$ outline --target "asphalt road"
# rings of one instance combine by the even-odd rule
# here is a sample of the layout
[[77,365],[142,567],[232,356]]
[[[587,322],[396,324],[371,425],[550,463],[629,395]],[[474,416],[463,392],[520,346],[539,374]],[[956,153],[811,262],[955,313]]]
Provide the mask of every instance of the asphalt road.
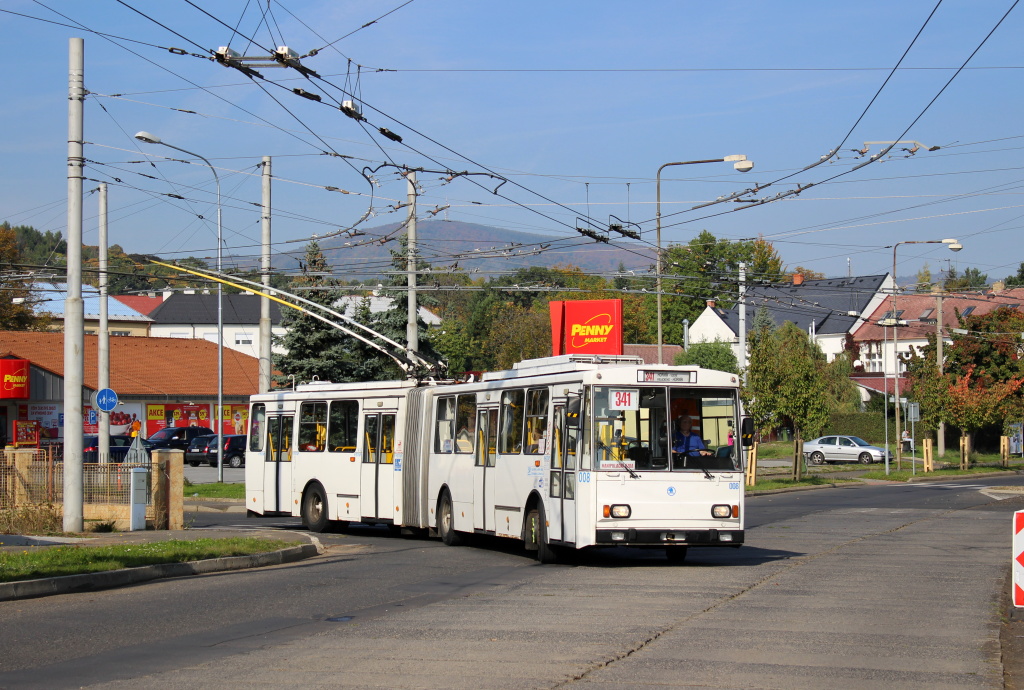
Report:
[[[995,602],[1009,565],[1010,513],[1024,508],[1024,498],[1000,500],[981,492],[985,485],[1022,484],[1020,476],[943,484],[857,486],[755,497],[748,500],[748,545],[740,549],[693,549],[686,565],[669,567],[660,552],[620,548],[585,553],[568,565],[540,566],[510,542],[489,539],[478,548],[448,548],[436,540],[403,539],[369,527],[321,537],[328,550],[324,556],[288,566],[154,582],[124,589],[0,603],[0,687],[227,687],[288,686],[525,688],[570,685],[756,687],[1002,687]],[[297,529],[297,520],[203,513],[188,516],[194,526]]]

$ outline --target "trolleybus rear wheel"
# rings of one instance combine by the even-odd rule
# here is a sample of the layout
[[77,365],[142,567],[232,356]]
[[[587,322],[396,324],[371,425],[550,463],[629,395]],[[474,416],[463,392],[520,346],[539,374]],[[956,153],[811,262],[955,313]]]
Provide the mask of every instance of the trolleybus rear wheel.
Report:
[[438,505],[437,529],[443,543],[449,546],[458,546],[463,544],[463,537],[454,529],[454,519],[452,501],[449,493],[446,490],[442,495]]

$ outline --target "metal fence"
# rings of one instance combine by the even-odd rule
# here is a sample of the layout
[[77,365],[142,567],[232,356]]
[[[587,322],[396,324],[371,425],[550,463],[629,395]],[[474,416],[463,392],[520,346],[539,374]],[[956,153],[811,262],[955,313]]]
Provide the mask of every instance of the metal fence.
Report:
[[[0,508],[15,508],[24,505],[50,503],[63,504],[63,462],[54,459],[54,453],[40,450],[29,450],[7,451],[0,454]],[[83,503],[89,505],[130,505],[130,477],[132,469],[138,467],[146,469],[149,473],[147,484],[147,504],[152,506],[152,476],[153,468],[152,464],[107,463],[103,464],[89,463],[83,465]]]

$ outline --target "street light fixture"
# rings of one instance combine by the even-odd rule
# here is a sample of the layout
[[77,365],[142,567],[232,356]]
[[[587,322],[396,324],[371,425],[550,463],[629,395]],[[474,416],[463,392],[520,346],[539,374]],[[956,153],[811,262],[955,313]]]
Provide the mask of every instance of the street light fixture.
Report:
[[656,262],[657,346],[658,364],[663,364],[663,324],[662,301],[662,256],[661,233],[661,200],[660,187],[662,170],[667,167],[674,166],[724,162],[734,162],[733,168],[740,172],[748,172],[753,169],[754,163],[748,160],[745,155],[738,154],[716,159],[698,160],[666,163],[658,168],[656,179],[656,246],[657,251]]
[[[224,420],[223,401],[223,284],[217,283],[217,370],[217,453],[218,481],[223,483],[223,424]],[[157,136],[145,131],[140,131],[133,136],[144,143],[162,145],[201,159],[211,171],[215,179],[217,196],[217,272],[222,271],[222,219],[221,188],[218,174],[208,159],[198,154],[165,142]]]
[[[893,244],[893,285],[891,301],[891,308],[888,321],[892,321],[894,346],[894,374],[895,418],[897,435],[901,430],[899,379],[898,326],[901,325],[898,316],[896,300],[897,287],[896,280],[897,267],[896,254],[897,247],[904,244],[945,244],[952,252],[958,252],[964,247],[955,239],[948,238],[940,240],[912,241],[903,241]],[[896,448],[897,469],[901,469],[902,453],[902,441],[897,439]]]

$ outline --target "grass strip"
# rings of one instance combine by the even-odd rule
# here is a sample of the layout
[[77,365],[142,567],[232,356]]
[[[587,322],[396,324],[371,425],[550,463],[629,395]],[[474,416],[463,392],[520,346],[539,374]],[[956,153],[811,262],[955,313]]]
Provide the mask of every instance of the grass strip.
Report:
[[981,466],[963,470],[957,468],[941,469],[926,473],[918,469],[915,476],[910,470],[891,470],[887,476],[883,470],[876,470],[860,475],[865,479],[883,480],[905,482],[913,477],[959,476],[966,476],[1005,471],[1002,467]]
[[209,498],[220,498],[245,499],[245,483],[205,483],[203,484],[193,484],[184,486],[183,493],[186,498],[192,497]]
[[283,541],[249,537],[242,538],[175,540],[147,543],[100,546],[87,546],[25,547],[22,551],[0,553],[0,582],[5,582],[103,571],[157,564],[185,562],[221,557],[249,555],[274,551],[293,545]]
[[852,479],[839,479],[815,476],[811,476],[798,481],[790,479],[771,479],[759,481],[754,485],[746,487],[746,491],[755,491],[768,490],[806,486],[819,486],[830,485],[840,483],[849,483],[857,481]]

